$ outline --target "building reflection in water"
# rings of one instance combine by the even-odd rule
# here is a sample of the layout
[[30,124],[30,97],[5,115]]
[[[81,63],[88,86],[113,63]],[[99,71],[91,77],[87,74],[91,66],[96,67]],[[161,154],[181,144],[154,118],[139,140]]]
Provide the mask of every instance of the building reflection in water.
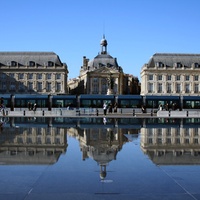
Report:
[[67,142],[67,135],[76,138],[79,142],[83,160],[92,159],[97,162],[100,167],[100,175],[101,179],[105,179],[109,163],[117,159],[118,152],[122,150],[124,144],[128,142],[130,138],[138,137],[140,132],[140,146],[144,153],[148,155],[151,160],[156,164],[160,165],[189,164],[200,164],[200,119],[160,119],[156,118],[142,119],[138,118],[122,119],[115,119],[107,118],[105,124],[105,119],[101,118],[28,118],[1,118],[2,124],[0,134],[0,164],[53,164],[57,162],[61,154],[66,153],[68,145]]
[[58,159],[61,154],[66,152],[67,144],[66,133],[67,135],[66,129],[57,127],[45,126],[45,124],[36,125],[28,123],[26,124],[22,124],[19,126],[14,126],[14,119],[10,119],[10,127],[5,125],[1,130],[0,139],[0,164],[7,164],[5,165],[14,164],[52,164],[56,163]]
[[[161,119],[163,126],[156,125],[152,126],[146,126],[141,128],[141,147],[144,153],[148,155],[153,162],[158,165],[189,165],[200,164],[200,123],[199,119],[186,119],[176,120],[180,123],[176,123],[174,119],[171,120],[167,119]],[[164,125],[164,123],[171,124],[169,125]]]

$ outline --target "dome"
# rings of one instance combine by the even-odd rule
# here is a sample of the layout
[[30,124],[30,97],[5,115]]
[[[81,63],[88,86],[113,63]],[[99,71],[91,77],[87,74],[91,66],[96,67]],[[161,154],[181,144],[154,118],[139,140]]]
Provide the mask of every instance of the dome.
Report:
[[111,56],[107,54],[100,54],[93,59],[88,62],[88,66],[90,67],[90,70],[98,69],[102,67],[108,67],[117,69],[119,68],[118,65],[117,60]]

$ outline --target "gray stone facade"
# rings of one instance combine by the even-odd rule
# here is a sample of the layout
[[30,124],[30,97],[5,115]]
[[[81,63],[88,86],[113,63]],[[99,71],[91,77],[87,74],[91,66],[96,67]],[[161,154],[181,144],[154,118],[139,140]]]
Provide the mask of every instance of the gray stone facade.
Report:
[[62,63],[58,55],[53,52],[0,52],[0,92],[3,94],[64,94],[68,92],[67,89],[68,69],[66,64]]

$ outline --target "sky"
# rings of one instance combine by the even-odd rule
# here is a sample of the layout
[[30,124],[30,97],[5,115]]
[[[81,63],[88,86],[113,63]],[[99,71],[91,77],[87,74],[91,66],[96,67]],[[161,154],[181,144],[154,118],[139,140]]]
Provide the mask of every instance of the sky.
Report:
[[79,76],[79,72],[82,65],[83,55],[92,60],[101,50],[100,43],[104,33],[108,43],[107,50],[112,57],[117,58],[118,65],[123,68],[124,73],[131,74],[139,78],[142,66],[147,63],[153,54],[158,53],[200,53],[200,47],[199,43],[200,35],[200,0],[0,0],[0,51],[46,51],[55,52],[60,58],[62,62],[67,64],[69,72],[68,77],[70,79]]

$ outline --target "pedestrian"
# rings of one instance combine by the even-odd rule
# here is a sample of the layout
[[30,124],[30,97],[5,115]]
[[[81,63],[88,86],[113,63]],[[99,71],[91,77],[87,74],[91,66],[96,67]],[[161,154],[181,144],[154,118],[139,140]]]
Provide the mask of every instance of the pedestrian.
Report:
[[115,101],[114,108],[114,113],[117,113],[117,107],[118,107],[116,102]]
[[36,111],[37,107],[37,106],[36,102],[33,107],[33,111]]
[[29,112],[31,109],[31,104],[32,103],[28,102],[28,106]]
[[105,115],[107,114],[107,106],[106,101],[103,105],[104,116]]

